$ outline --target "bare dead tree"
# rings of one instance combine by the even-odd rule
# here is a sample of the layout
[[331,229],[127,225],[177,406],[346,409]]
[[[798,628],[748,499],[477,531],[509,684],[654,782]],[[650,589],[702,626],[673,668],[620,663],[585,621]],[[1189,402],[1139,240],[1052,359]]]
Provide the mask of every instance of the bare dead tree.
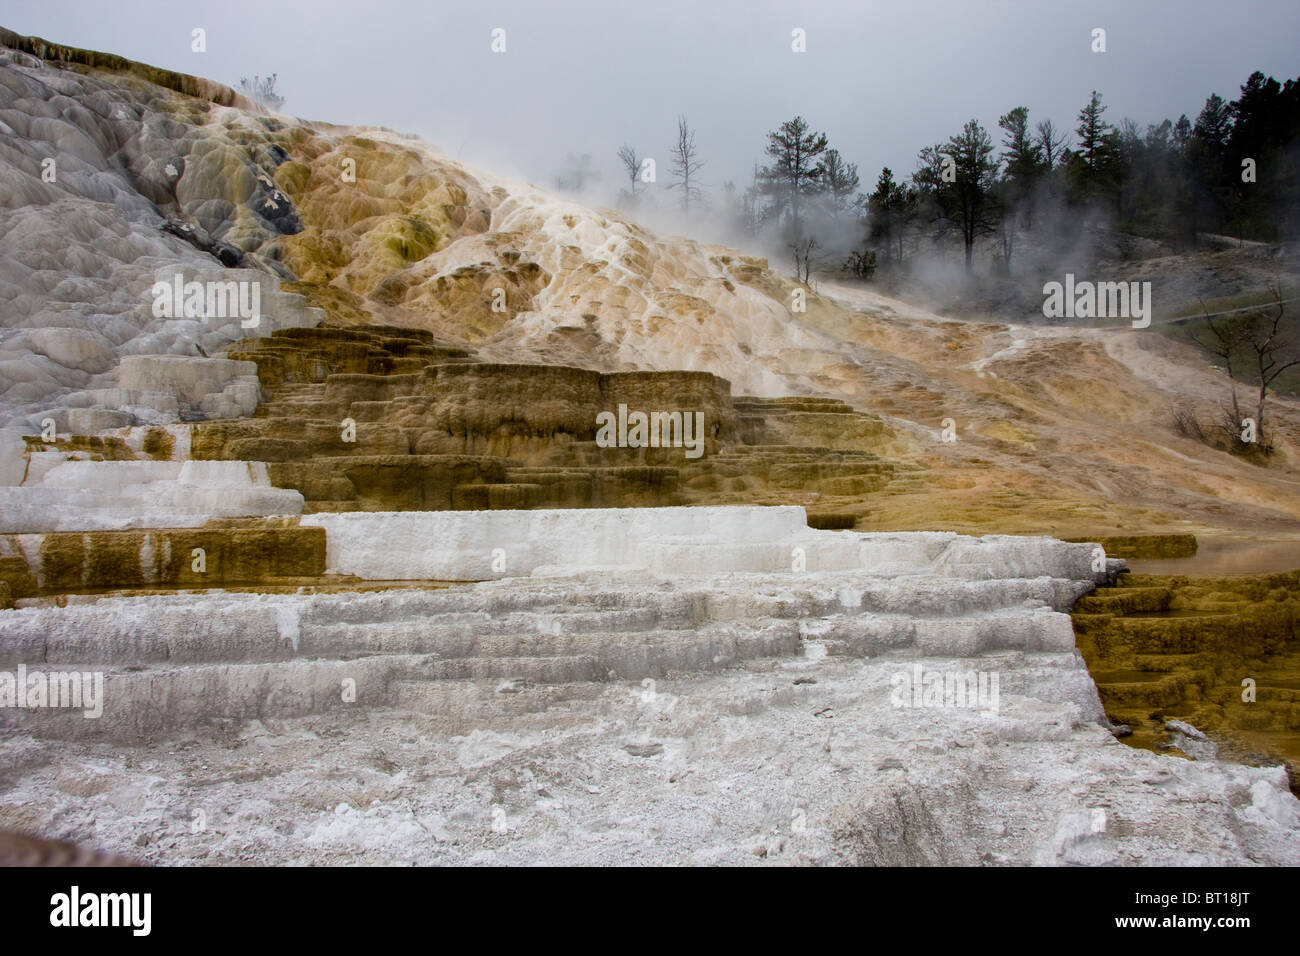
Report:
[[1231,391],[1231,409],[1224,408],[1225,420],[1220,426],[1227,434],[1232,447],[1237,447],[1242,418],[1233,365],[1238,351],[1245,340],[1245,317],[1240,315],[1218,316],[1219,322],[1201,299],[1202,310],[1210,335],[1203,336],[1193,332],[1191,337],[1199,346],[1212,354],[1222,362],[1229,380]]
[[1217,315],[1209,313],[1202,301],[1202,309],[1210,336],[1192,335],[1192,340],[1222,361],[1230,381],[1231,407],[1224,407],[1224,419],[1220,427],[1229,437],[1229,444],[1236,452],[1244,451],[1246,444],[1240,433],[1245,421],[1237,391],[1238,375],[1254,378],[1256,393],[1254,416],[1255,444],[1266,451],[1272,444],[1266,441],[1264,425],[1268,394],[1283,373],[1300,365],[1300,336],[1294,327],[1285,323],[1285,304],[1279,279],[1275,281],[1270,291],[1273,300],[1271,304]]
[[790,242],[789,246],[794,256],[796,268],[795,273],[796,280],[802,282],[805,286],[809,285],[811,272],[815,258],[815,250],[819,247],[814,237],[796,239]]
[[758,165],[754,163],[751,185],[744,190],[741,197],[743,227],[746,235],[757,236],[761,230],[764,222],[764,212],[760,204],[762,189]]
[[1173,405],[1172,410],[1172,423],[1175,431],[1182,436],[1193,439],[1202,443],[1208,443],[1202,427],[1194,409],[1183,405]]
[[1266,448],[1264,423],[1266,402],[1269,390],[1280,375],[1289,369],[1300,365],[1300,345],[1294,327],[1286,327],[1283,322],[1285,308],[1280,281],[1275,280],[1272,292],[1274,302],[1259,312],[1252,314],[1245,331],[1245,342],[1253,356],[1256,381],[1258,387],[1256,409],[1256,435],[1260,446]]
[[678,135],[675,144],[670,147],[671,171],[676,180],[667,187],[681,189],[681,199],[683,211],[689,214],[692,202],[699,203],[701,196],[696,174],[706,164],[698,160],[697,148],[695,144],[695,131],[689,127],[686,117],[678,116]]
[[241,91],[246,95],[256,100],[271,109],[277,110],[284,104],[284,98],[276,90],[278,74],[274,73],[265,78],[255,75],[252,81],[245,77],[241,78],[240,85]]
[[1038,122],[1035,127],[1036,135],[1033,140],[1033,144],[1040,151],[1045,169],[1049,172],[1058,165],[1063,155],[1068,139],[1067,134],[1057,131],[1049,118]]
[[631,183],[631,195],[635,198],[642,160],[634,147],[624,144],[618,151],[617,155],[627,172]]

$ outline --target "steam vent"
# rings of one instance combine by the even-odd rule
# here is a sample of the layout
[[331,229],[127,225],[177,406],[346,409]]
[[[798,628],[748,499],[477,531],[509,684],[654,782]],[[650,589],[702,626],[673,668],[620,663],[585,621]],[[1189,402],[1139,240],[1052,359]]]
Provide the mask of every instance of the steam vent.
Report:
[[[649,229],[625,214],[455,162],[414,136],[293,119],[213,81],[0,30],[0,829],[0,855],[37,837],[144,864],[537,863],[981,865],[1300,864],[1300,805],[1291,791],[1300,738],[1300,586],[1292,569],[1216,578],[1146,567],[1261,529],[1300,532],[1300,491],[1292,471],[1260,467],[1178,436],[1165,424],[1173,394],[1215,395],[1224,378],[1172,341],[1141,346],[1108,330],[959,322],[834,278],[806,289],[766,259]],[[1300,436],[1300,405],[1277,403],[1278,447]],[[1256,681],[1257,703],[1242,703],[1242,677]]]

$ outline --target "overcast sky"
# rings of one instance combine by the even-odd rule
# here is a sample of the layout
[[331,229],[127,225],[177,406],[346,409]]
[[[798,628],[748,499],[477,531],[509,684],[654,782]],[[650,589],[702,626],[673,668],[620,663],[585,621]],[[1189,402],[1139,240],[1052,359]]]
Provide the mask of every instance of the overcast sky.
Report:
[[[1069,131],[1093,87],[1101,91],[1112,123],[1129,115],[1141,124],[1198,112],[1211,91],[1231,99],[1254,68],[1281,78],[1300,75],[1300,2],[1293,0],[1103,0],[1099,2],[986,0],[873,0],[855,3],[760,0],[607,0],[600,2],[446,2],[442,0],[220,0],[216,3],[138,0],[0,0],[0,26],[234,84],[245,74],[278,72],[287,112],[310,119],[383,126],[420,135],[451,156],[550,186],[567,153],[592,153],[611,194],[622,176],[614,151],[625,141],[659,160],[661,184],[679,112],[695,127],[707,185],[747,184],[752,164],[763,159],[765,132],[800,113],[858,168],[865,188],[887,164],[901,177],[914,171],[916,151],[955,132],[973,116],[996,134],[997,117],[1016,105],[1029,106],[1031,121],[1049,117]],[[193,27],[207,30],[207,52],[190,51]],[[1090,51],[1094,27],[1106,29],[1107,53]],[[806,30],[807,53],[791,52],[791,30]],[[491,31],[506,30],[506,53],[491,52]]]

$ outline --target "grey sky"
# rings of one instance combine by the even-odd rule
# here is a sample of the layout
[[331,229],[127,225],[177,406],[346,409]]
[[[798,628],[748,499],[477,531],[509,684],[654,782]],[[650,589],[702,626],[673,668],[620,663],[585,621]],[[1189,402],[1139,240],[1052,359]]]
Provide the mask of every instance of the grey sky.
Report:
[[[567,153],[593,153],[611,195],[622,176],[614,152],[625,140],[658,160],[662,185],[677,114],[684,113],[696,129],[707,185],[746,184],[754,160],[762,160],[766,132],[798,112],[825,133],[870,186],[883,164],[908,176],[920,146],[944,139],[974,115],[995,134],[998,115],[1019,104],[1071,131],[1091,88],[1102,91],[1112,123],[1130,115],[1141,124],[1198,112],[1211,91],[1231,98],[1253,68],[1284,78],[1300,74],[1300,3],[1290,0],[1125,0],[1093,2],[815,2],[651,0],[644,2],[487,2],[234,0],[218,3],[83,0],[38,4],[0,0],[0,25],[55,41],[96,49],[234,84],[244,74],[278,72],[287,112],[313,119],[379,125],[419,134],[451,156],[550,185]],[[1107,29],[1108,53],[1090,52],[1092,28]],[[207,29],[207,53],[190,52],[190,30]],[[790,52],[791,29],[806,29],[808,53]],[[507,53],[490,52],[492,28],[507,30]]]

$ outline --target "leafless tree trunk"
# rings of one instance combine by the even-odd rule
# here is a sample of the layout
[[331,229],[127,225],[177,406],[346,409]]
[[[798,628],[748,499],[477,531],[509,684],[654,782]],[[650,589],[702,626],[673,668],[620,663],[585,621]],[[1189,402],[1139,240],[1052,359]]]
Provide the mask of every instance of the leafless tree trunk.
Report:
[[1036,123],[1036,132],[1035,143],[1042,152],[1045,168],[1050,172],[1058,164],[1067,142],[1068,138],[1066,134],[1057,132],[1052,121],[1048,119]]
[[793,240],[789,246],[793,252],[796,266],[795,276],[796,280],[802,282],[805,286],[809,284],[814,255],[817,244],[815,238]]
[[617,156],[623,164],[629,176],[631,184],[631,194],[635,198],[642,159],[633,147],[625,143],[618,151]]
[[591,154],[583,154],[579,157],[571,153],[567,157],[565,169],[556,178],[556,185],[560,190],[569,191],[580,194],[591,183],[598,182],[601,178],[600,172],[594,168]]
[[1014,251],[1015,231],[1014,210],[1008,210],[1004,209],[999,219],[999,236],[1002,246],[1004,267],[1010,272],[1012,257]]
[[678,141],[669,149],[672,158],[671,171],[676,179],[669,187],[681,189],[681,199],[683,211],[689,214],[692,202],[700,202],[700,190],[696,180],[696,174],[705,164],[699,160],[695,140],[695,131],[689,127],[686,117],[678,116]]
[[1268,390],[1282,373],[1300,364],[1300,344],[1293,330],[1283,325],[1284,302],[1279,279],[1275,281],[1272,291],[1274,303],[1266,307],[1267,312],[1253,313],[1244,339],[1254,354],[1258,387],[1256,419],[1256,437],[1261,446],[1265,446],[1264,416]]
[[1230,382],[1232,405],[1231,413],[1232,417],[1229,438],[1235,445],[1238,436],[1242,419],[1233,367],[1234,354],[1246,337],[1242,319],[1238,316],[1221,317],[1218,323],[1201,301],[1202,309],[1212,337],[1205,339],[1195,334],[1191,335],[1195,342],[1222,361]]

